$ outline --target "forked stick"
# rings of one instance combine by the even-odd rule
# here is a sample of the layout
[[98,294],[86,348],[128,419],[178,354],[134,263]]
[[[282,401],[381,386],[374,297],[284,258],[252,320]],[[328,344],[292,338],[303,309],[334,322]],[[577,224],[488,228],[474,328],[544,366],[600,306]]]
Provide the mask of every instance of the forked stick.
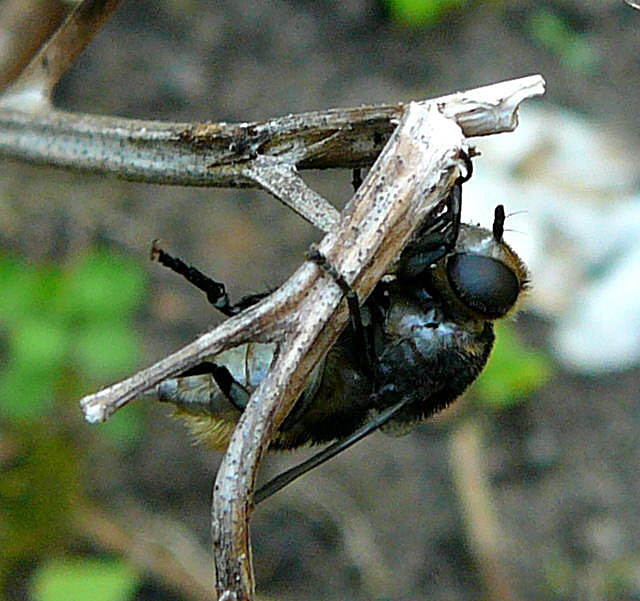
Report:
[[[346,306],[335,312],[343,294],[334,281],[313,263],[305,263],[276,294],[291,285],[298,290],[296,283],[304,281],[307,287],[304,294],[294,293],[295,301],[281,317],[282,335],[279,353],[274,365],[254,393],[238,424],[218,472],[214,492],[212,523],[217,589],[220,598],[237,599],[254,599],[254,585],[248,525],[253,504],[251,498],[259,463],[273,433],[280,425],[303,390],[309,374],[317,362],[333,344],[348,318]],[[323,238],[318,249],[343,275],[361,299],[365,299],[407,242],[413,231],[447,194],[457,175],[461,151],[466,150],[461,130],[453,121],[445,117],[433,106],[425,107],[412,103],[387,145],[344,212],[338,226]]]
[[[296,171],[305,169],[369,167],[379,154],[406,109],[406,104],[355,107],[289,115],[258,122],[234,123],[175,123],[95,116],[54,111],[25,112],[25,107],[3,106],[9,99],[0,96],[0,154],[33,162],[114,175],[130,180],[154,183],[216,187],[260,187],[268,191],[322,231],[327,232],[338,222],[338,213],[329,203],[308,187]],[[458,123],[467,137],[487,135],[513,130],[517,124],[517,109],[522,100],[544,93],[544,80],[539,74],[419,102],[424,105],[432,104]]]
[[[544,93],[544,80],[538,74],[418,103],[327,110],[249,123],[166,123],[58,112],[50,106],[51,94],[55,84],[115,8],[116,0],[84,0],[19,76],[0,95],[0,153],[29,161],[117,175],[131,180],[180,185],[262,187],[326,233],[319,248],[364,301],[408,241],[414,229],[447,194],[456,177],[460,151],[465,149],[464,136],[478,136],[513,130],[517,124],[517,108],[524,99]],[[271,437],[303,390],[312,369],[337,338],[349,319],[338,286],[315,265],[308,261],[275,293],[165,359],[121,382],[83,399],[80,403],[88,421],[104,421],[120,407],[168,377],[175,376],[208,356],[248,341],[276,341],[281,345],[277,360],[254,394],[239,422],[217,476],[212,511],[212,520],[218,596],[223,601],[254,599],[254,582],[248,526],[252,505],[252,492],[259,463]],[[342,215],[303,182],[297,169],[369,166],[376,159],[375,164]]]

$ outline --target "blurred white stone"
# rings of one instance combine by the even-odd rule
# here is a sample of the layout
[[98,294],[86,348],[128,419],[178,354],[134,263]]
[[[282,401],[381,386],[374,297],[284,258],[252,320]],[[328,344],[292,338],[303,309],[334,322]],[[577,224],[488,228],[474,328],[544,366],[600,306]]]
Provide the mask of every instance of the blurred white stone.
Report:
[[506,239],[517,249],[531,269],[533,286],[529,298],[529,307],[553,319],[556,324],[552,345],[560,360],[573,369],[591,373],[625,368],[640,363],[640,195],[638,191],[640,158],[637,146],[620,136],[565,111],[524,107],[517,132],[474,140],[482,155],[475,162],[478,169],[464,190],[464,219],[490,225],[495,205],[504,203],[507,214],[518,213],[508,218]]

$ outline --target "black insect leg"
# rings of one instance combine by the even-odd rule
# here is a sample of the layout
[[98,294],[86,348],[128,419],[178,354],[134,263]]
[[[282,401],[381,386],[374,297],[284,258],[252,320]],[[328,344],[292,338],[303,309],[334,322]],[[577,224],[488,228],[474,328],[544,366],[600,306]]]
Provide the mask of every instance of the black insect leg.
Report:
[[472,177],[473,173],[473,164],[471,158],[479,153],[475,149],[471,149],[471,157],[467,152],[463,151],[460,152],[460,157],[463,161],[465,165],[466,172],[463,176],[462,174],[457,178],[456,183],[460,184],[460,185],[468,181]]
[[[445,217],[440,218],[442,225],[438,224],[432,228],[435,229],[440,228],[442,239],[437,243],[433,243],[433,246],[428,253],[424,248],[422,259],[426,265],[434,263],[446,255],[454,250],[459,234],[461,222],[462,198],[462,185],[471,178],[473,171],[473,165],[469,156],[465,153],[460,153],[465,165],[466,171],[464,175],[461,174],[456,180],[446,201],[447,212]],[[441,220],[446,220],[443,224]]]
[[442,226],[443,234],[443,238],[439,245],[434,246],[429,260],[433,263],[454,250],[459,234],[461,222],[462,198],[462,185],[472,177],[473,171],[473,164],[469,155],[465,152],[461,152],[461,157],[465,165],[465,173],[458,176],[446,201],[447,215],[441,219],[446,219],[446,223]]
[[361,185],[363,181],[362,174],[362,172],[360,168],[355,168],[352,172],[352,180],[351,182],[355,193],[358,190]]
[[375,381],[376,371],[374,367],[375,363],[375,352],[368,340],[362,318],[359,300],[357,294],[346,281],[343,276],[328,260],[318,249],[312,246],[306,254],[306,258],[322,268],[339,286],[347,300],[349,309],[351,328],[352,328],[356,346],[356,352],[359,357],[363,358],[363,367],[372,381]]
[[334,442],[307,460],[279,475],[257,490],[254,496],[254,502],[258,504],[310,470],[320,465],[348,448],[386,423],[408,403],[410,397],[407,397],[383,411],[353,433],[346,439]]
[[450,225],[442,250],[442,254],[438,259],[452,251],[455,247],[459,234],[461,221],[462,199],[462,185],[472,177],[473,173],[473,164],[469,155],[465,152],[461,152],[461,157],[465,164],[466,173],[459,175],[454,184],[447,200],[447,206],[449,215]]
[[216,281],[204,274],[196,268],[186,264],[181,259],[174,257],[160,248],[156,239],[151,248],[151,259],[157,261],[164,266],[181,275],[188,281],[206,294],[208,301],[217,309],[227,316],[233,316],[265,297],[267,293],[251,295],[245,297],[235,304],[231,304],[224,284]]
[[465,152],[460,155],[465,163],[466,170],[465,174],[458,177],[445,201],[446,212],[423,224],[414,239],[420,242],[410,244],[405,250],[401,262],[402,266],[398,273],[398,278],[407,279],[418,277],[435,263],[454,250],[460,232],[462,200],[462,186],[471,176],[473,172],[473,166],[470,158]]
[[[231,304],[224,284],[211,279],[196,268],[188,265],[161,249],[154,240],[151,252],[151,258],[181,275],[188,281],[206,294],[210,303],[225,315],[230,317],[239,313],[265,296],[265,294],[247,296],[235,304]],[[210,374],[229,402],[239,410],[243,411],[247,404],[250,396],[249,392],[236,380],[225,366],[221,366],[211,362],[203,362],[180,374],[181,377],[206,374]]]
[[227,367],[210,362],[205,361],[191,368],[180,374],[180,377],[184,377],[210,374],[227,399],[240,411],[245,409],[250,397],[250,393],[233,377]]

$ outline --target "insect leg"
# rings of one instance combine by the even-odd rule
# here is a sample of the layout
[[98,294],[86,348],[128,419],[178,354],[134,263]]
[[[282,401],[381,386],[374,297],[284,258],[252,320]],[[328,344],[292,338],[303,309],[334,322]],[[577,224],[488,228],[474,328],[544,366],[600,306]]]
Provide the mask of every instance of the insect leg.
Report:
[[423,224],[415,238],[419,242],[411,244],[405,249],[398,274],[402,278],[415,278],[427,270],[432,265],[454,250],[459,235],[461,220],[462,196],[462,184],[469,180],[473,172],[473,167],[470,157],[465,153],[461,153],[461,157],[465,163],[466,173],[457,178],[445,202],[446,213],[440,214],[433,220]]
[[196,268],[186,264],[181,259],[174,257],[160,248],[156,239],[151,248],[151,259],[157,261],[164,266],[181,275],[188,281],[206,294],[208,301],[217,309],[225,315],[230,317],[239,313],[246,308],[254,304],[264,297],[266,293],[250,295],[243,298],[235,304],[231,304],[224,284],[216,281],[204,274]]
[[[162,381],[156,388],[157,399],[161,402],[170,403],[192,415],[201,415],[213,417],[229,410],[231,405],[241,413],[245,408],[250,396],[249,392],[234,378],[226,367],[208,362],[204,362],[172,378]],[[194,376],[211,376],[214,380],[222,394],[216,394],[208,380]]]
[[374,351],[371,344],[368,343],[365,328],[363,324],[359,300],[357,294],[346,281],[342,275],[315,246],[312,246],[306,254],[306,258],[322,268],[336,283],[339,286],[347,300],[349,311],[351,324],[359,356],[363,358],[363,366],[373,381],[375,378],[375,360]]
[[352,180],[351,182],[355,193],[358,190],[363,181],[362,174],[362,172],[360,168],[355,168],[352,172]]
[[307,460],[279,475],[257,490],[254,496],[255,504],[258,504],[310,470],[320,465],[351,446],[387,422],[401,409],[407,404],[410,398],[407,397],[383,411],[345,439],[334,442]]
[[180,374],[180,377],[184,377],[210,374],[227,399],[240,411],[244,410],[250,398],[250,394],[232,375],[226,366],[216,364],[212,362],[205,361],[195,366]]

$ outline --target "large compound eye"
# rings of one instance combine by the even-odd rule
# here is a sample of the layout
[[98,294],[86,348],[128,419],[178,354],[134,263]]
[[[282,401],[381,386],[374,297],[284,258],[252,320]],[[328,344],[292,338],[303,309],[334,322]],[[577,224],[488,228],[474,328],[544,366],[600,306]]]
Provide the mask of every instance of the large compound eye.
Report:
[[449,282],[457,298],[465,305],[485,317],[491,319],[499,318],[505,315],[515,303],[520,291],[520,285],[518,279],[513,271],[503,263],[495,259],[481,255],[466,253],[458,253],[450,257],[447,263],[447,270]]

